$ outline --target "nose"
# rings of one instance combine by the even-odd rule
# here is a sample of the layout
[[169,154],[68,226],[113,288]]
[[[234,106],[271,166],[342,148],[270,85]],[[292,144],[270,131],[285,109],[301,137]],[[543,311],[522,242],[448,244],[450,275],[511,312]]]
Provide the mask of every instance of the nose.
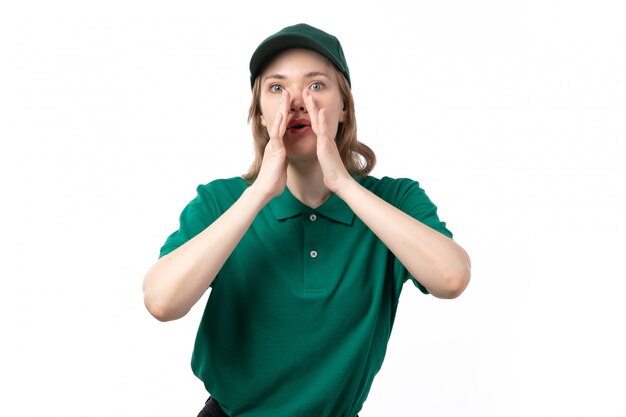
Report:
[[299,112],[306,113],[307,112],[302,95],[302,92],[297,90],[290,94],[291,99],[290,108],[290,112],[297,113],[295,112]]

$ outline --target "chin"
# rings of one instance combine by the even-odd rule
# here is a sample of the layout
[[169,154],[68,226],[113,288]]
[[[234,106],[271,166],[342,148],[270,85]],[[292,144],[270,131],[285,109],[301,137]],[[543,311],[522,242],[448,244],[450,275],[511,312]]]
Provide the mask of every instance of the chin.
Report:
[[302,149],[292,149],[286,148],[287,154],[290,161],[308,161],[317,160],[317,154],[316,149],[310,149],[306,150]]
[[287,155],[290,161],[317,161],[317,155],[315,152],[311,153],[295,152],[289,152],[288,150]]
[[301,140],[296,140],[292,141],[286,141],[285,144],[286,151],[289,157],[310,157],[317,158],[317,147],[315,141]]

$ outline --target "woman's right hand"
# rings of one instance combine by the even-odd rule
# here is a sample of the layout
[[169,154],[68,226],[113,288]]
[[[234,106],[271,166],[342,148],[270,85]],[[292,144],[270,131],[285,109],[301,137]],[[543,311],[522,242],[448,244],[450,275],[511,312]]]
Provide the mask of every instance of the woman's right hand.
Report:
[[260,190],[270,198],[270,199],[279,195],[283,192],[286,185],[288,160],[283,138],[286,131],[288,118],[290,100],[288,91],[284,90],[280,99],[279,110],[276,114],[272,124],[269,128],[269,140],[265,148],[261,167],[258,175],[252,187]]

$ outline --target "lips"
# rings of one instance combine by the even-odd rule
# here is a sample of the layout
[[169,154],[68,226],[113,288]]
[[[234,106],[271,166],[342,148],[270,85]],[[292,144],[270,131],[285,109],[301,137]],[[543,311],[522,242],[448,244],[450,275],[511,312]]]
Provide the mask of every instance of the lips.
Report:
[[298,130],[310,127],[310,122],[308,119],[302,118],[298,118],[300,119],[292,119],[288,124],[287,128],[289,129]]

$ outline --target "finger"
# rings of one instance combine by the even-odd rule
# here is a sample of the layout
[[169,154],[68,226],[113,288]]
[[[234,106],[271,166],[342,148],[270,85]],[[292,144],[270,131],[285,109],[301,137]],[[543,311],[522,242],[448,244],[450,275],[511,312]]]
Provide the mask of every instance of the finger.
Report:
[[318,121],[317,126],[318,124],[318,136],[326,136],[326,115],[325,117],[326,110],[327,109],[323,108],[319,110],[317,119]]
[[270,140],[276,140],[280,138],[282,138],[283,134],[280,134],[281,126],[282,123],[284,118],[281,112],[278,112],[276,115],[271,128],[270,133],[269,131]]
[[288,90],[284,89],[281,95],[281,99],[280,108],[283,113],[285,117],[289,114],[291,102],[290,101],[290,94]]
[[290,95],[287,90],[283,90],[281,97],[281,102],[279,107],[280,109],[280,113],[282,114],[279,132],[280,138],[282,139],[286,131],[288,122],[288,117],[290,105]]
[[285,91],[281,94],[279,106],[279,110],[276,114],[271,128],[269,133],[270,135],[270,140],[274,139],[275,140],[280,139],[281,141],[287,129],[287,119],[286,115],[288,112],[288,108],[289,96],[288,92]]
[[312,128],[316,134],[318,134],[319,128],[319,116],[318,118],[319,111],[313,97],[306,88],[303,92],[303,96],[305,104],[311,123]]

